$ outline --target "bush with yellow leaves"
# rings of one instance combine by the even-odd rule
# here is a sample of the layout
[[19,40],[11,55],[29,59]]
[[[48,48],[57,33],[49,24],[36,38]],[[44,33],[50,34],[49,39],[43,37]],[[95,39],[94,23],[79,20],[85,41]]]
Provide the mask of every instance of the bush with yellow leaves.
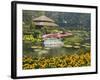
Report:
[[58,68],[71,67],[75,67],[90,66],[91,64],[91,58],[90,53],[87,53],[83,54],[77,54],[67,55],[63,55],[61,56],[48,58],[44,57],[37,57],[27,56],[23,56],[23,68],[24,70],[31,69],[36,69],[51,68]]

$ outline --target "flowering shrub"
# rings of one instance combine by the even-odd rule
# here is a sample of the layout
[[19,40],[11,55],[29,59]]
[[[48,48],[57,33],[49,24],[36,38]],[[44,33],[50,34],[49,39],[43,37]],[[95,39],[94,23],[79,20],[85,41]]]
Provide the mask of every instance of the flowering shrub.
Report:
[[27,56],[23,56],[23,68],[24,70],[29,69],[34,69],[49,68],[57,68],[72,67],[79,67],[86,66],[90,66],[91,60],[90,53],[87,53],[83,54],[76,54],[68,55],[64,55],[57,57],[45,58],[47,57],[37,57]]

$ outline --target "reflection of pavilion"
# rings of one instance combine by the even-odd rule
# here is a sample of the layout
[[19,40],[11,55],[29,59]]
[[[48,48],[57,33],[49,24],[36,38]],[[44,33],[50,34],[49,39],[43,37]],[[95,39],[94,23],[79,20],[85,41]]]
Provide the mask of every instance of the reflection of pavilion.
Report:
[[62,41],[60,40],[62,39],[51,38],[49,38],[43,41],[45,42],[43,43],[45,47],[50,47],[48,48],[56,47],[60,47],[64,45]]

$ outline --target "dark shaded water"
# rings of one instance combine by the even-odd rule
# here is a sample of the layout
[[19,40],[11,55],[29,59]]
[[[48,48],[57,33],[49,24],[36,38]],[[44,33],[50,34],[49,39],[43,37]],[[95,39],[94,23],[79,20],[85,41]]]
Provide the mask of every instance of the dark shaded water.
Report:
[[28,53],[29,54],[24,54],[27,55],[31,55],[35,57],[39,56],[37,57],[44,57],[42,56],[47,57],[51,57],[65,55],[78,54],[89,52],[90,50],[90,48],[82,47],[82,46],[79,48],[72,48],[74,47],[70,48],[61,47],[57,48],[46,48],[38,49],[40,48],[34,49],[31,48]]

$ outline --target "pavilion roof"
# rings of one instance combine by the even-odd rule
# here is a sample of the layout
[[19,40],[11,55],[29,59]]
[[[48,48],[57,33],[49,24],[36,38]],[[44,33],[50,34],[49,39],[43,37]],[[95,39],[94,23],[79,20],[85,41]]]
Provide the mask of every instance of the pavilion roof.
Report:
[[59,26],[55,23],[47,22],[34,22],[35,25],[40,26]]
[[58,26],[55,22],[55,21],[51,19],[44,15],[41,16],[34,19],[33,20],[35,25],[42,26]]
[[43,15],[43,16],[38,17],[32,20],[35,22],[39,21],[43,21],[46,22],[44,21],[49,22],[53,22],[55,21],[51,19],[46,16]]

